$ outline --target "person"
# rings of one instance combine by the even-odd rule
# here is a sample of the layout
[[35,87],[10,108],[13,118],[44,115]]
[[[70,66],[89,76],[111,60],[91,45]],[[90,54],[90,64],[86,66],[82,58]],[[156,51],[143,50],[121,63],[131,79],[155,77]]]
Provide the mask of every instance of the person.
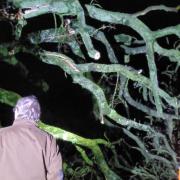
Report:
[[55,139],[49,134],[42,130],[37,127],[37,123],[40,117],[41,112],[40,105],[36,97],[34,95],[25,97],[19,99],[16,104],[14,110],[14,121],[12,126],[6,127],[0,129],[0,180],[63,180],[62,161],[62,157]]

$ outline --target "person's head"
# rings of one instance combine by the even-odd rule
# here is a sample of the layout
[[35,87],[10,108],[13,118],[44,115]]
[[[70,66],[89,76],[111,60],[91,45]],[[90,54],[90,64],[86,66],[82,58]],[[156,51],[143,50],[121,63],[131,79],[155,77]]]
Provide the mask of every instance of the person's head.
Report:
[[37,121],[39,120],[41,112],[40,105],[37,99],[34,95],[30,95],[32,96],[27,96],[19,99],[16,104],[14,108],[14,116],[15,120],[18,119],[22,120]]

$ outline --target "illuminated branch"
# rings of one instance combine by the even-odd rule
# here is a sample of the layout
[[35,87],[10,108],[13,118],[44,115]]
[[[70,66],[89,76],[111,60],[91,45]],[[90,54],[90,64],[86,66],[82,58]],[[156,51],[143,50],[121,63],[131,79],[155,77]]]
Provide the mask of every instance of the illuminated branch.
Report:
[[164,36],[170,35],[174,35],[173,34],[179,37],[180,37],[180,25],[175,25],[177,26],[172,26],[164,28],[159,30],[153,31],[153,35],[155,39],[160,38]]
[[[141,138],[139,138],[129,131],[125,129],[123,129],[123,132],[132,139],[136,142],[139,148],[134,148],[139,150],[146,160],[146,161],[150,161],[152,159],[162,162],[163,162],[170,168],[175,168],[174,166],[178,165],[177,164],[176,158],[175,160],[174,158],[175,154],[171,148],[170,152],[166,151],[167,154],[172,158],[171,161],[163,157],[161,157],[157,155],[152,154],[149,150],[145,147],[144,143],[139,139]],[[160,136],[159,138],[157,133],[156,136],[157,136],[157,140],[159,143]],[[161,151],[160,148],[159,151]],[[172,154],[171,154],[172,152],[174,153]],[[173,162],[172,160],[173,158]]]
[[[180,58],[179,60],[180,55],[180,51],[173,49],[166,49],[162,48],[159,44],[155,42],[154,45],[154,51],[158,53],[159,55],[168,57],[171,62],[177,62],[178,66],[180,66]],[[125,50],[126,54],[133,55],[139,54],[143,54],[146,53],[146,46],[135,47],[135,48],[124,46],[126,45],[121,45],[121,47]]]
[[[51,64],[59,66],[66,72],[70,74],[78,73],[91,72],[99,72],[106,73],[119,72],[119,73],[127,78],[140,83],[149,89],[152,90],[152,84],[150,80],[136,71],[129,67],[126,67],[122,65],[118,64],[112,64],[110,65],[93,63],[85,64],[78,64],[80,65],[75,64],[73,60],[65,55],[59,53],[44,51],[43,52],[39,54],[42,56],[43,61],[49,64]],[[180,107],[180,102],[175,98],[170,97],[166,92],[159,88],[157,90],[159,91],[159,95],[163,98],[172,106],[176,108]],[[16,45],[14,50],[16,53],[20,50],[22,50],[25,52],[29,52],[34,54],[35,50],[27,49],[27,48]],[[8,56],[9,54],[8,50],[7,52],[8,45],[5,49],[4,45],[3,48],[0,48],[3,54],[3,55]]]
[[[147,106],[143,105],[143,104],[136,101],[131,97],[128,91],[128,88],[126,88],[123,93],[124,98],[125,98],[128,103],[141,111],[142,111],[146,113],[151,116],[155,117],[159,117],[158,112],[153,109],[152,109]],[[164,119],[168,119],[170,121],[174,119],[178,119],[179,117],[175,115],[171,114],[163,113],[163,115]]]
[[176,12],[177,13],[178,12],[177,8],[169,7],[168,7],[164,5],[160,5],[156,6],[152,6],[148,7],[145,9],[141,11],[137,12],[133,14],[131,14],[135,17],[143,16],[152,11],[161,10],[168,12]]
[[[110,108],[105,97],[103,90],[97,85],[90,80],[81,75],[81,72],[77,67],[70,58],[69,58],[64,55],[63,54],[63,58],[61,58],[62,55],[56,53],[52,53],[45,51],[44,51],[41,56],[42,59],[41,60],[46,63],[56,65],[62,68],[63,70],[69,74],[70,74],[73,79],[73,81],[80,85],[84,88],[88,90],[96,97],[98,104],[100,112],[101,113],[109,117],[117,123],[121,125],[129,127],[133,127],[137,129],[151,133],[153,132],[153,129],[146,125],[140,124],[136,122],[125,118],[118,114],[115,110]],[[63,60],[69,60],[70,63],[72,63],[73,63],[71,66],[66,66],[66,64],[70,64],[68,63],[62,63]],[[99,69],[98,66],[99,65],[95,65],[96,68]],[[73,67],[72,69],[70,68]]]
[[[159,30],[153,31],[138,18],[154,10],[163,10],[169,12],[177,12],[180,7],[172,8],[162,5],[149,7],[142,11],[132,14],[107,11],[90,5],[86,5],[87,11],[89,16],[99,21],[114,24],[119,24],[133,29],[140,35],[142,39],[138,39],[128,34],[120,33],[114,36],[116,42],[125,50],[124,61],[127,62],[126,57],[133,55],[142,53],[146,55],[149,71],[149,78],[142,74],[143,69],[137,70],[130,66],[122,65],[124,62],[115,55],[112,45],[106,37],[106,32],[102,32],[106,28],[111,28],[111,25],[103,26],[97,29],[86,24],[86,22],[84,10],[78,0],[10,0],[14,6],[18,8],[18,13],[13,15],[13,21],[12,25],[17,39],[9,43],[0,44],[0,56],[2,61],[14,65],[22,63],[17,58],[16,54],[20,52],[30,53],[42,62],[54,65],[60,68],[71,77],[73,82],[90,92],[93,96],[93,103],[101,123],[105,120],[116,129],[123,129],[124,134],[127,139],[120,137],[117,144],[101,139],[88,139],[54,126],[47,125],[40,121],[38,125],[42,129],[52,134],[55,138],[70,142],[74,145],[87,165],[89,172],[95,163],[107,180],[117,180],[122,179],[113,171],[119,168],[129,172],[140,178],[155,179],[161,174],[164,178],[174,177],[177,164],[176,155],[172,147],[173,143],[171,142],[174,128],[174,120],[179,120],[179,114],[180,102],[179,97],[172,97],[164,90],[159,87],[157,76],[157,68],[155,62],[154,54],[157,53],[162,56],[168,57],[170,62],[177,62],[177,71],[180,64],[180,53],[177,49],[166,49],[162,47],[157,43],[157,39],[171,35],[175,35],[178,39],[180,36],[180,25],[164,28]],[[74,54],[85,60],[86,55],[81,47],[81,43],[85,46],[88,56],[97,61],[100,57],[100,53],[95,49],[91,38],[98,40],[106,49],[107,56],[110,64],[96,63],[84,63],[77,58],[77,62],[62,53],[46,51],[41,48],[41,43],[56,43],[59,48],[59,44],[68,44]],[[59,17],[62,21],[61,27],[57,27],[57,22],[51,29],[41,30],[28,34],[25,38],[20,35],[26,23],[30,18],[49,13]],[[116,144],[119,147],[122,141],[128,144],[128,138],[137,144],[131,148],[138,150],[144,158],[143,167],[134,164],[130,161],[118,154],[119,150],[116,153]],[[150,106],[139,102],[134,99],[129,92],[128,80],[131,80],[139,86],[139,90],[143,90],[141,94],[146,103],[150,102]],[[0,89],[0,102],[12,106],[20,96],[14,92]],[[152,124],[143,121],[145,117],[142,117],[141,122],[132,119],[131,106],[144,112],[153,120]],[[122,116],[119,112],[118,106],[115,107],[111,106],[111,96],[112,102],[121,101],[125,107],[128,103],[131,105],[127,117]],[[107,149],[112,151],[114,156],[110,161],[106,161],[100,146],[101,145]],[[101,80],[102,86],[93,80],[92,72],[97,72],[107,77]],[[72,29],[73,33],[69,33],[64,20],[68,17],[74,17],[70,21],[68,28]],[[89,159],[89,155],[84,149],[90,149],[94,157]],[[169,106],[173,114],[164,113]],[[153,117],[157,117],[158,123],[161,124],[157,126]],[[127,148],[127,154],[131,159],[131,155]],[[11,20],[8,13],[7,20]],[[109,85],[107,89],[106,82]],[[116,78],[116,85],[114,80]],[[115,164],[111,163],[113,160]],[[114,95],[113,88],[115,89]]]
[[120,24],[131,27],[133,29],[139,33],[143,38],[146,44],[146,50],[147,58],[149,69],[149,71],[151,82],[153,82],[152,86],[152,90],[156,104],[157,111],[162,117],[162,112],[163,112],[161,104],[161,100],[158,93],[157,88],[158,88],[157,71],[156,66],[154,60],[154,51],[153,47],[154,41],[151,30],[139,20],[136,18],[128,14],[112,12],[97,8],[92,6],[86,5],[86,7],[90,16],[91,17],[101,21],[106,22],[118,24]]
[[[76,24],[78,25],[77,33],[79,33],[87,50],[89,56],[97,61],[100,57],[100,53],[96,50],[95,50],[91,40],[90,36],[86,30],[86,26],[84,11],[80,4],[78,0],[72,0],[68,1],[64,0],[58,1],[53,1],[45,0],[38,2],[40,1],[32,0],[33,1],[12,0],[15,6],[22,9],[26,9],[24,13],[21,14],[22,17],[18,20],[20,24],[23,20],[23,19],[27,20],[27,19],[41,15],[48,13],[54,13],[62,17],[66,15],[77,16],[77,20]],[[21,31],[18,33],[20,36],[23,26],[26,24],[22,24],[22,27],[18,29],[17,27],[16,31]]]
[[[73,144],[80,145],[90,149],[93,153],[95,157],[95,160],[97,164],[106,178],[109,179],[120,180],[121,178],[117,176],[114,172],[110,170],[107,164],[101,151],[101,150],[98,145],[101,144],[106,146],[110,148],[111,146],[111,144],[106,141],[102,139],[87,139],[72,133],[64,130],[60,128],[44,124],[44,123],[40,121],[38,125],[39,127],[40,128],[49,133],[53,135],[55,138],[70,142]],[[14,92],[5,90],[1,88],[0,89],[0,102],[6,104],[10,106],[14,106],[16,102],[21,96]]]
[[[76,78],[78,77],[86,78],[81,75],[84,72],[98,72],[107,73],[118,72],[129,79],[136,81],[140,83],[148,88],[152,90],[152,84],[150,80],[144,76],[143,76],[134,70],[133,70],[130,68],[123,66],[119,64],[111,64],[111,65],[92,63],[86,64],[82,64],[76,65],[71,58],[59,53],[49,52],[44,50],[41,56],[43,62],[50,64],[56,65],[60,67],[66,72],[71,75],[73,79],[73,74],[77,74]],[[160,96],[161,96],[172,106],[178,108],[176,107],[180,107],[180,102],[175,98],[170,97],[168,94],[159,88],[156,90],[159,91]],[[93,82],[89,80],[89,81],[93,83]],[[105,100],[101,101],[104,102],[104,101]],[[79,77],[78,75],[79,73]]]

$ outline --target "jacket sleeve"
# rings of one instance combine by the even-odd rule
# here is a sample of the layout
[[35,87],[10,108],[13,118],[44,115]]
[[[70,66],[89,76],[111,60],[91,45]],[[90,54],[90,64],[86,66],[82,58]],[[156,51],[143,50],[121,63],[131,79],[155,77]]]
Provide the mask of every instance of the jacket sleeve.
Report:
[[53,137],[49,138],[51,139],[50,145],[48,161],[49,161],[47,168],[47,180],[63,180],[62,162],[62,159],[60,151],[55,139]]

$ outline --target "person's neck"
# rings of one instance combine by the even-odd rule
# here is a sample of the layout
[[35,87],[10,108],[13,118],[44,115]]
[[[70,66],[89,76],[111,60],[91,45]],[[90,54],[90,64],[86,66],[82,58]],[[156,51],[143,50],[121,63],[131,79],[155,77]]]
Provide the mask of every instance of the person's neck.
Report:
[[14,124],[31,124],[37,126],[37,125],[36,121],[32,120],[23,119],[17,118],[16,118],[13,123]]

